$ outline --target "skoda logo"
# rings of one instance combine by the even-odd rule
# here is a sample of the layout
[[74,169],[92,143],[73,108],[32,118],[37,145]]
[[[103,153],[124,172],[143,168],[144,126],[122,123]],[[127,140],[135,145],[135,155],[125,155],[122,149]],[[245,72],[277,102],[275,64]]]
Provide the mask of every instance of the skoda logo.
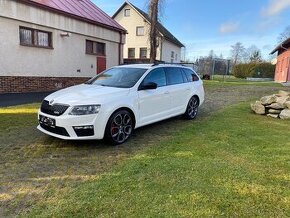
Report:
[[51,100],[49,103],[49,105],[52,105],[54,101],[55,100]]

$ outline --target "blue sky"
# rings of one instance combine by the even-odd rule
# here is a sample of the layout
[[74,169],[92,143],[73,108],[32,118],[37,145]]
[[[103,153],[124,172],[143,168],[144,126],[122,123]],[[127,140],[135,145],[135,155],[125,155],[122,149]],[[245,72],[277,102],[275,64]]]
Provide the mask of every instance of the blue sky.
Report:
[[[290,23],[290,0],[243,0],[239,1],[233,0],[162,0],[164,7],[161,18],[161,22],[182,42],[186,45],[186,57],[193,60],[200,56],[207,56],[212,48],[217,55],[223,54],[224,58],[230,56],[230,46],[240,41],[245,47],[249,47],[255,45],[262,50],[264,57],[267,58],[267,54],[276,46],[278,36]],[[123,0],[92,0],[95,4],[111,16],[123,3]],[[147,11],[147,1],[136,0],[129,1],[144,11]]]

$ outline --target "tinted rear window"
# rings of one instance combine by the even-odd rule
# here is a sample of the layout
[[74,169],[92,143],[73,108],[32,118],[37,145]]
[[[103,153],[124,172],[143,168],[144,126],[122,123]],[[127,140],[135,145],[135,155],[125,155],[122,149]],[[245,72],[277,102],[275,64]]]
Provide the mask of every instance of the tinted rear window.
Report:
[[169,68],[165,68],[167,79],[167,83],[168,85],[172,85],[184,83],[184,81],[181,69],[180,68],[172,67],[167,67]]
[[199,78],[196,74],[196,73],[189,69],[184,68],[183,70],[186,76],[188,82],[198,81],[199,79]]

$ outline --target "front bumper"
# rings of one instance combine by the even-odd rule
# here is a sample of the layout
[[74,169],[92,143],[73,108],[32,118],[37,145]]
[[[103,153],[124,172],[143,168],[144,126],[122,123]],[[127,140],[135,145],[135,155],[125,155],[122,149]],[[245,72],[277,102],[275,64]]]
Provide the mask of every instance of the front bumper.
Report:
[[[55,127],[50,127],[43,124],[38,125],[37,129],[46,134],[54,137],[66,140],[86,140],[103,139],[106,125],[107,121],[102,114],[87,115],[79,116],[74,116],[66,114],[59,116],[55,116],[49,115],[39,111],[38,114],[38,121],[40,116],[44,116],[55,120]],[[74,127],[79,127],[82,126],[93,126],[92,133],[93,131],[93,135],[87,136],[78,136],[77,131],[75,131]]]

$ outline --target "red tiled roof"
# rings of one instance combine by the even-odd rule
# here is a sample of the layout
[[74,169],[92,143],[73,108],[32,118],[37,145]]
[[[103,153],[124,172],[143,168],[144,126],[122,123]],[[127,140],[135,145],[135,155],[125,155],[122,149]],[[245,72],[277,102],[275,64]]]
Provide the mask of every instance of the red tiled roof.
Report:
[[24,2],[30,4],[50,10],[57,12],[83,20],[112,29],[115,29],[119,31],[125,32],[126,30],[108,15],[99,8],[89,0],[21,0]]

